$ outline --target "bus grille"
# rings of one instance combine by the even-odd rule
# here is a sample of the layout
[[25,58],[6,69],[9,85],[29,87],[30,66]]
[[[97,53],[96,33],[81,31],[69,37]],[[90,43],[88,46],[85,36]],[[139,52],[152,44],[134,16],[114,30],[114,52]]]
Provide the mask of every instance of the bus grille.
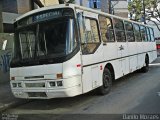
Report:
[[25,86],[29,88],[34,87],[45,87],[45,83],[25,83]]
[[28,96],[31,97],[47,97],[46,93],[44,92],[28,92]]

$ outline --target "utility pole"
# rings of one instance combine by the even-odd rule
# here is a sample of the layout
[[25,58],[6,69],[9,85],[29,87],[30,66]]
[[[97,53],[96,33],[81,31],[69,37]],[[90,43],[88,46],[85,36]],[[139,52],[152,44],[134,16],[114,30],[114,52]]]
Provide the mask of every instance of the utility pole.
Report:
[[142,0],[143,4],[142,2],[143,6],[143,14],[144,24],[146,24],[145,11],[145,5],[144,0]]
[[111,0],[108,0],[109,13],[112,14],[112,11]]
[[0,33],[4,32],[3,28],[3,24],[2,11],[2,6],[3,8],[2,4],[2,0],[0,0]]

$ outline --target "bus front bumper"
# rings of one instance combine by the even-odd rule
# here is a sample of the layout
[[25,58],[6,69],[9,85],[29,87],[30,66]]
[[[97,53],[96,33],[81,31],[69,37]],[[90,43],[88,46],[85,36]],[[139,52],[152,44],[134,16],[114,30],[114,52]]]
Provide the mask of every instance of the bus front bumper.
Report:
[[33,99],[48,99],[53,98],[68,97],[72,97],[77,95],[82,94],[82,92],[80,86],[74,86],[74,87],[62,89],[54,90],[56,89],[50,90],[52,89],[48,90],[37,90],[33,89],[27,90],[12,90],[12,92],[16,98],[20,98]]
[[80,76],[76,76],[71,78],[66,79],[56,80],[44,80],[26,81],[15,80],[17,81],[11,81],[11,88],[13,95],[17,98],[34,99],[46,99],[55,98],[66,97],[70,97],[82,94],[82,89],[81,78]]

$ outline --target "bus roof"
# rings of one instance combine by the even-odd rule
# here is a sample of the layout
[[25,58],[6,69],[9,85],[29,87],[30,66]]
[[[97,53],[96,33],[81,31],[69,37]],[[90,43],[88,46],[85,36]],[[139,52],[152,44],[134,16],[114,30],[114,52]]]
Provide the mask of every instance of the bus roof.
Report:
[[74,4],[56,4],[58,5],[54,5],[40,8],[36,9],[26,13],[15,19],[15,22],[26,17],[31,15],[42,11],[54,9],[59,8],[70,8],[74,9],[74,8],[86,11],[91,12],[98,14],[99,14],[112,17],[115,18],[116,18],[127,21],[134,23],[139,24],[146,26],[151,27],[151,26],[143,24],[143,23],[138,22],[130,20],[126,18],[124,18],[110,14],[100,11],[95,10],[90,8],[85,7]]

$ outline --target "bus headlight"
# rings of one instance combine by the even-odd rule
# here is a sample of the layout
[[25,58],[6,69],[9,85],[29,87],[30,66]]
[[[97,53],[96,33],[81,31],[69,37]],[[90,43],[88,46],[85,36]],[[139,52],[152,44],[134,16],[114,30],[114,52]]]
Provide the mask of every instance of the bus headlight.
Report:
[[17,83],[12,83],[12,85],[14,88],[17,87]]
[[55,87],[55,82],[50,82],[50,87]]
[[18,88],[22,87],[22,84],[20,83],[12,83],[12,87],[14,88]]
[[64,74],[60,73],[56,75],[57,77],[57,79],[63,79],[63,75]]
[[20,83],[18,83],[18,87],[22,87],[22,84]]
[[62,81],[57,81],[57,86],[63,86]]

